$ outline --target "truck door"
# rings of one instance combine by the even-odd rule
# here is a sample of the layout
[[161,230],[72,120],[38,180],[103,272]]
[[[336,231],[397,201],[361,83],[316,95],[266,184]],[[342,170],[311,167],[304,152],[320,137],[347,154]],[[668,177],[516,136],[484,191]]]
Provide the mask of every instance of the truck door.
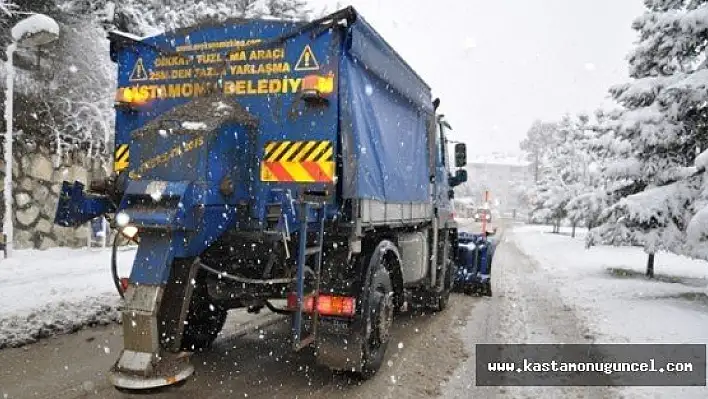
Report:
[[447,123],[440,119],[436,122],[435,147],[436,151],[435,160],[435,194],[434,201],[438,216],[438,225],[442,228],[451,217],[452,211],[452,205],[450,197],[450,192],[451,188],[448,181],[449,175],[449,156],[446,143],[446,129]]

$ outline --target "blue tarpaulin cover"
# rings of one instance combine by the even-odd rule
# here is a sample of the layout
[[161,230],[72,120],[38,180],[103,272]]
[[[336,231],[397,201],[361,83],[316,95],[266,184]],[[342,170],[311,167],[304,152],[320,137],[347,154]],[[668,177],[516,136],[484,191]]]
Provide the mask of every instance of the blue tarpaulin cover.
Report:
[[429,181],[430,175],[428,137],[428,126],[433,113],[430,89],[426,84],[371,27],[359,16],[349,30],[340,66],[341,96],[340,112],[343,117],[343,135],[352,134],[349,141],[345,136],[343,141],[353,148],[348,149],[350,171],[345,170],[344,196],[391,202],[430,202]]

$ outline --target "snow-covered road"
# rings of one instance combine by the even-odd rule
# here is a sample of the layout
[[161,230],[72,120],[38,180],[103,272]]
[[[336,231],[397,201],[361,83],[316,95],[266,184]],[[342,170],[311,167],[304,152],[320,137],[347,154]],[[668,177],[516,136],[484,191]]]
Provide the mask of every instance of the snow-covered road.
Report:
[[[562,234],[552,234],[549,226],[518,226],[505,237],[519,252],[525,266],[518,270],[519,275],[498,280],[502,285],[516,278],[521,280],[513,286],[526,291],[526,295],[554,301],[561,304],[566,317],[559,316],[556,311],[548,311],[541,301],[537,306],[531,305],[529,313],[533,318],[546,322],[554,320],[573,320],[579,334],[595,343],[682,343],[705,344],[708,340],[708,262],[696,260],[662,252],[656,255],[655,280],[644,277],[647,255],[639,247],[595,247],[585,249],[582,231],[577,238],[570,238],[570,229],[564,229]],[[708,389],[704,387],[626,387],[616,391],[626,398],[708,398]],[[522,324],[529,334],[515,336],[518,342],[583,342],[577,339],[558,340],[543,334],[542,323],[527,322]],[[519,297],[515,299],[516,305],[528,303],[528,298]]]

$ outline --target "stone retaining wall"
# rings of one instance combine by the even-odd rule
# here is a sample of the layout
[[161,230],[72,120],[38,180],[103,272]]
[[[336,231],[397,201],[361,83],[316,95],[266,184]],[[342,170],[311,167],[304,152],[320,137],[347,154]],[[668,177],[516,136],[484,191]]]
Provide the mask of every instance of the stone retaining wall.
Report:
[[[60,157],[48,150],[18,143],[14,147],[13,183],[14,203],[14,245],[16,249],[45,249],[57,246],[81,247],[87,245],[88,226],[76,228],[64,228],[53,224],[62,181],[79,181],[87,185],[90,177],[101,178],[106,175],[104,157],[87,157],[86,152],[70,154]],[[4,177],[5,163],[0,159],[0,182]],[[0,220],[4,215],[4,202],[0,193]],[[4,185],[0,184],[0,191],[4,190]]]

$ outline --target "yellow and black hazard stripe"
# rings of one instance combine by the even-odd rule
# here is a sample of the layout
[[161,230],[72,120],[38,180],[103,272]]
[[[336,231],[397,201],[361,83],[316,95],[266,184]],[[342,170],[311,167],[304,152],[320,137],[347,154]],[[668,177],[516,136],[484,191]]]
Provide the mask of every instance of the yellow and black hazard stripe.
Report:
[[115,150],[114,157],[114,171],[119,172],[129,167],[129,144],[120,144],[122,145],[117,145]]
[[266,143],[264,150],[264,156],[261,166],[261,180],[269,182],[331,183],[334,178],[334,147],[332,141],[274,141]]

